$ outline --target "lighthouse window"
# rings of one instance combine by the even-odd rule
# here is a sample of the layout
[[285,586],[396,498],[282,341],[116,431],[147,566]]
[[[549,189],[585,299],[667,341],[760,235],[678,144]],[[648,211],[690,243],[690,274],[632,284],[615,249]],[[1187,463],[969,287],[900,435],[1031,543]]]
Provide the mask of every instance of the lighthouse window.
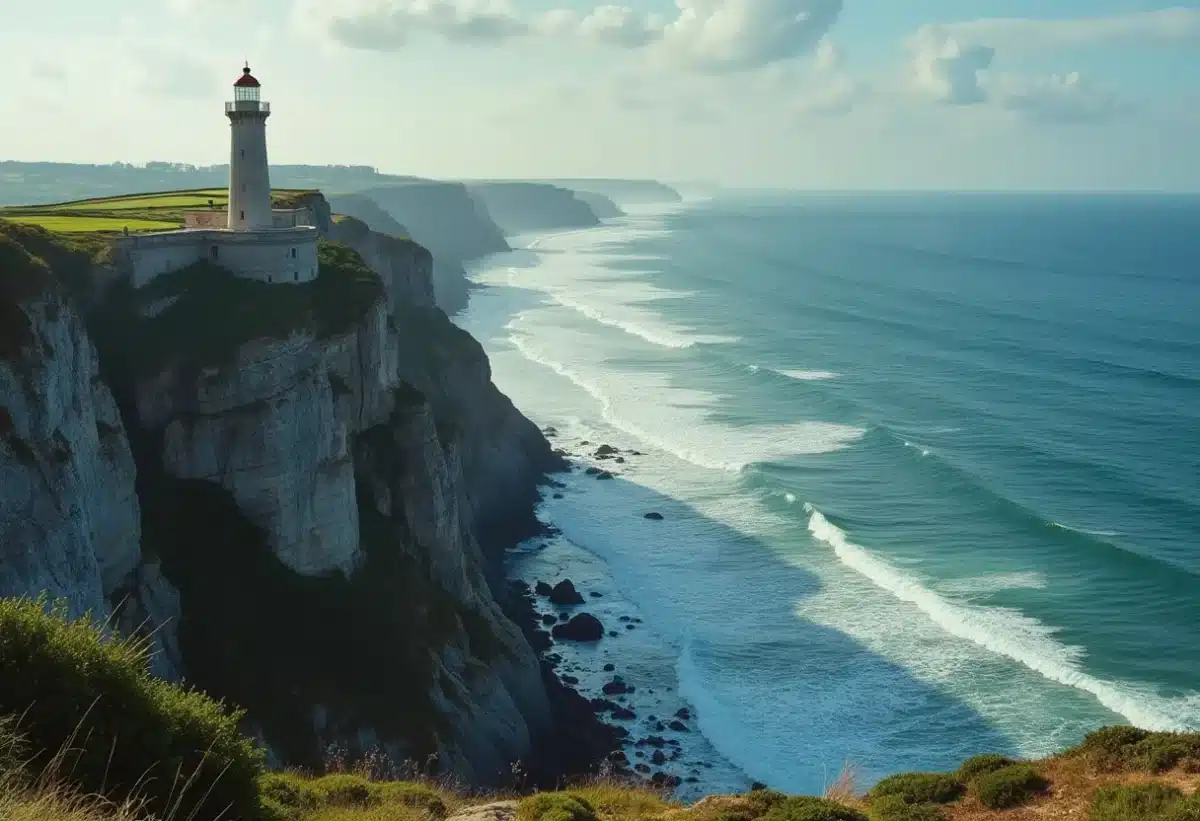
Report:
[[245,157],[245,149],[241,149],[240,153],[241,157]]
[[245,220],[245,211],[243,210],[241,211],[240,212],[240,218],[241,220]]

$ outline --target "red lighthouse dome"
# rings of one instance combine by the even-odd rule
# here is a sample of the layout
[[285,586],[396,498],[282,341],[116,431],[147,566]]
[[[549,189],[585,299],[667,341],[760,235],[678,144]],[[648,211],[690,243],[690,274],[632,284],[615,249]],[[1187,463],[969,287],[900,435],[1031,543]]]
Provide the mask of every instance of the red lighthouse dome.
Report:
[[236,87],[243,87],[241,88],[251,87],[255,88],[260,87],[259,81],[251,75],[251,70],[247,63],[243,70],[242,76],[238,78],[234,85]]

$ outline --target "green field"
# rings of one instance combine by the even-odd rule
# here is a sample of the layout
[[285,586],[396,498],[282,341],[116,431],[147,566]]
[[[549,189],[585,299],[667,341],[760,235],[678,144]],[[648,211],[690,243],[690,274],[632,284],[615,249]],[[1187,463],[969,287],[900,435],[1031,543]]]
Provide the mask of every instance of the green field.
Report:
[[[208,209],[212,205],[219,209],[227,208],[228,192],[224,187],[178,191],[141,193],[41,205],[0,207],[0,218],[26,224],[38,225],[52,231],[67,233],[100,232],[140,232],[175,229],[184,225],[184,211]],[[298,189],[277,189],[272,192],[275,207],[290,207],[298,197],[314,192]]]
[[132,232],[167,230],[178,228],[181,222],[145,219],[133,219],[116,216],[75,216],[50,214],[38,215],[34,214],[8,215],[0,210],[0,218],[23,224],[37,225],[48,230],[63,233],[122,231],[127,228]]

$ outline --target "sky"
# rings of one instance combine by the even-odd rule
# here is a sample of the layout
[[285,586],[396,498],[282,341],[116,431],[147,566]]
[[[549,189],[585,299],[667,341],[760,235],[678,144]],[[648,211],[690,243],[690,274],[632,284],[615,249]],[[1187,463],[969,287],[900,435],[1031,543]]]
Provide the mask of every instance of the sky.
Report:
[[8,80],[0,99],[0,159],[94,162],[166,160],[202,164],[227,162],[229,132],[222,105],[247,60],[272,106],[268,145],[272,162],[372,165],[384,172],[442,178],[642,177],[733,186],[820,189],[1200,190],[1200,0],[1166,5],[1148,0],[624,0],[631,5],[599,5],[593,0],[0,0],[0,69]]

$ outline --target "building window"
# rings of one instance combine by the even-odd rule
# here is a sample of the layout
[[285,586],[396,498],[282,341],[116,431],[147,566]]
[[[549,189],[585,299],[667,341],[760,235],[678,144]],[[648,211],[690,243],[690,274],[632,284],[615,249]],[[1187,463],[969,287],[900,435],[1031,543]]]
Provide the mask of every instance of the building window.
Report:
[[299,272],[297,271],[295,272],[294,273],[294,281],[298,281],[299,276]]
[[218,246],[213,245],[210,250],[210,254],[211,258],[215,260],[218,259],[219,254],[219,250]]
[[273,277],[270,275],[268,275],[267,279],[268,283],[271,283],[273,281]]
[[245,156],[245,149],[242,149],[240,152],[240,156],[244,158]]
[[244,221],[245,219],[245,211],[243,210],[241,211],[240,212],[240,219]]
[[291,252],[291,256],[292,260],[297,258],[297,249],[292,247]]

